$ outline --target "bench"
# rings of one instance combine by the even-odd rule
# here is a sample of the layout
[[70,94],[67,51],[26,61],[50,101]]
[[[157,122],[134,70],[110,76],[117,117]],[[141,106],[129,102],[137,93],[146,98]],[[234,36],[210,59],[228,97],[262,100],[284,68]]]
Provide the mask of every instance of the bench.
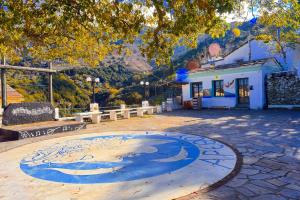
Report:
[[101,121],[101,117],[109,117],[109,119],[114,121],[118,120],[118,116],[120,116],[120,114],[123,118],[128,119],[131,117],[131,114],[137,114],[137,116],[141,117],[143,116],[145,112],[150,115],[152,115],[154,112],[159,113],[163,112],[161,106],[143,106],[145,107],[129,108],[123,108],[119,109],[105,110],[102,112],[88,112],[78,113],[74,114],[76,121],[81,122],[82,122],[87,118],[92,119],[92,123],[98,123]]
[[157,114],[162,113],[162,106],[158,105],[153,107],[155,108],[154,109]]
[[130,114],[132,109],[116,109],[112,110],[106,110],[103,112],[108,112],[110,117],[110,120],[116,121],[117,120],[117,116],[120,115],[124,117],[125,119],[129,119],[130,118]]
[[102,112],[98,112],[100,111],[96,112],[88,112],[78,113],[74,114],[74,115],[76,119],[76,121],[81,122],[85,121],[83,120],[87,118],[92,120],[92,123],[99,123],[101,120],[101,116]]
[[150,115],[152,115],[154,112],[155,107],[153,106],[149,106],[145,107],[140,107],[136,108],[137,110],[137,114],[140,118],[141,117],[143,116],[145,112]]
[[76,120],[76,117],[61,117],[55,120],[59,121],[71,121]]

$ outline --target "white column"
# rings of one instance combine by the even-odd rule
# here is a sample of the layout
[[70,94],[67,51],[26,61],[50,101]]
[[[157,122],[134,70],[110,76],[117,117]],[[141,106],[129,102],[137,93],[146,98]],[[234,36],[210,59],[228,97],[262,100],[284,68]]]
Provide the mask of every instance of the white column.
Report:
[[125,119],[129,119],[130,117],[130,110],[124,110],[123,116]]
[[144,114],[144,110],[141,108],[137,108],[137,116],[142,117]]
[[116,121],[117,119],[117,115],[116,111],[110,111],[110,120]]

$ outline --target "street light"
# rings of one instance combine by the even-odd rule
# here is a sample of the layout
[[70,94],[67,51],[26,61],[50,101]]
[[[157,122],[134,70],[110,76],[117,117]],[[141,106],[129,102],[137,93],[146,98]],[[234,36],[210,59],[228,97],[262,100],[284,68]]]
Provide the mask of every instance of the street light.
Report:
[[148,85],[149,87],[149,82],[147,81],[140,81],[140,85],[143,86],[144,86],[144,98],[147,100],[149,96],[149,89]]
[[87,77],[86,80],[87,82],[91,82],[91,83],[93,90],[93,103],[96,103],[95,98],[95,84],[100,82],[100,79],[99,78],[95,78]]

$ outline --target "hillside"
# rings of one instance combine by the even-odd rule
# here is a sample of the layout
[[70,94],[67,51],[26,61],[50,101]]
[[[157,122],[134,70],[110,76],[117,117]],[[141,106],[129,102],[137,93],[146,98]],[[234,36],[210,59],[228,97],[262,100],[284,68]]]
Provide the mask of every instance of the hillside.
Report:
[[[127,48],[129,48],[131,52],[131,55],[127,55],[123,52],[119,53],[116,51],[107,56],[106,57],[100,64],[97,68],[104,68],[119,65],[117,66],[122,66],[129,71],[134,73],[147,72],[148,72],[152,70],[152,66],[148,63],[147,59],[142,56],[136,46],[131,46]],[[56,63],[58,64],[54,64],[54,69],[56,69],[62,71],[72,69],[84,68],[82,67],[76,67],[68,65],[64,65],[60,63]]]
[[[125,87],[132,85],[136,78],[139,77],[140,74],[131,72],[121,65],[111,65],[104,68],[86,68],[72,69],[60,72],[54,75],[53,79],[54,99],[58,107],[65,108],[71,107],[74,108],[86,108],[90,102],[90,98],[92,93],[92,88],[90,83],[86,81],[86,76],[99,77],[102,83],[96,86],[96,92],[100,94],[97,96],[97,101],[102,103],[105,106],[108,100],[113,102],[119,99],[117,94]],[[47,101],[48,77],[43,74],[27,72],[15,71],[8,74],[8,84],[15,89],[25,97],[25,101],[31,102],[36,101]]]

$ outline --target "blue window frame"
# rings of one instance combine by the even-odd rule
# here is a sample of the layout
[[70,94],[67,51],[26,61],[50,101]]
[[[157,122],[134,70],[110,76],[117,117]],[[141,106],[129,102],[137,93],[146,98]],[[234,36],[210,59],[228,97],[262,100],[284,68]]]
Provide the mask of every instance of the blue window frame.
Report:
[[213,95],[216,97],[223,97],[224,95],[224,93],[223,80],[214,80],[213,83]]

